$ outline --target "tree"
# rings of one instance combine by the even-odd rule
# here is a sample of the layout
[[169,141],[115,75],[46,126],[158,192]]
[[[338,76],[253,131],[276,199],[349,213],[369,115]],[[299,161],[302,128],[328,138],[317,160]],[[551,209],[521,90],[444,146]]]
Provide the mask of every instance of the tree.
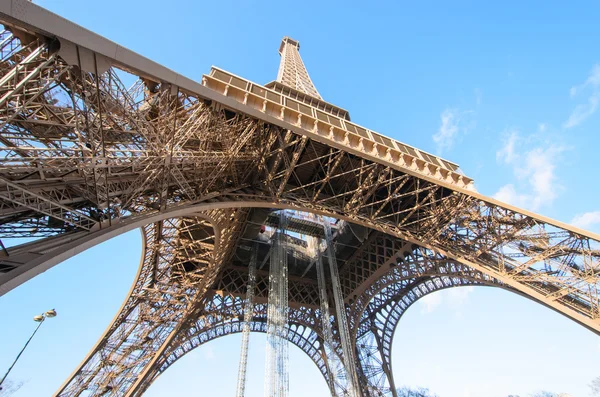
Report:
[[589,386],[591,387],[593,397],[594,396],[600,396],[600,376],[594,379],[593,379]]
[[6,379],[2,384],[2,386],[0,386],[0,397],[7,397],[12,395],[15,393],[23,386],[24,382],[22,382],[16,383],[9,379]]
[[430,389],[418,387],[420,388],[411,388],[404,386],[404,387],[397,389],[397,391],[398,397],[438,397],[437,395],[429,391],[429,390]]

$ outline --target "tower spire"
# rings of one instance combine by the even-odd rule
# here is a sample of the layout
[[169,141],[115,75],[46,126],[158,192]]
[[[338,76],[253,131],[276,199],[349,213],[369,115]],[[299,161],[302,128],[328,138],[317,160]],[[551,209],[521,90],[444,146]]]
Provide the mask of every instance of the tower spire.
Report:
[[282,40],[279,50],[281,58],[277,79],[276,81],[316,98],[322,99],[310,78],[299,53],[300,46],[298,41],[286,36]]

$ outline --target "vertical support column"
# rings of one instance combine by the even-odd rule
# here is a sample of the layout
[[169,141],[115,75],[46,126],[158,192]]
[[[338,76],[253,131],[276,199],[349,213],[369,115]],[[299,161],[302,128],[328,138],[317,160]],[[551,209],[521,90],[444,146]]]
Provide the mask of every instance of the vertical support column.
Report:
[[246,379],[248,353],[248,349],[250,332],[250,324],[253,318],[254,304],[254,298],[256,279],[256,270],[258,247],[255,241],[252,246],[251,258],[249,265],[246,298],[244,306],[244,318],[242,338],[241,353],[238,374],[238,379],[236,397],[244,397],[245,393]]
[[338,357],[335,351],[335,347],[333,341],[333,334],[330,319],[329,302],[327,293],[323,263],[321,253],[317,251],[316,266],[319,292],[322,328],[324,339],[323,351],[325,355],[328,380],[329,385],[332,396],[336,396],[336,386],[340,386],[340,381],[338,375],[339,362]]
[[349,393],[350,397],[360,397],[360,388],[357,373],[355,367],[356,362],[354,352],[354,348],[351,340],[347,322],[347,316],[339,279],[339,275],[337,263],[333,245],[333,242],[330,223],[325,218],[321,217],[324,227],[324,231],[327,248],[327,252],[332,282],[332,286],[336,311],[336,315],[338,326],[338,330],[343,352],[343,361],[348,375]]
[[280,211],[280,225],[273,238],[273,244],[271,250],[267,320],[267,339],[265,393],[265,397],[286,397],[289,392],[288,361],[288,343],[287,339],[288,323],[288,275],[287,254],[285,248],[285,230],[287,222],[284,211]]
[[382,339],[377,328],[373,325],[371,329],[375,339],[379,353],[382,359],[382,368],[387,378],[390,387],[390,391],[393,397],[397,397],[397,393],[394,380],[392,371],[384,354]]

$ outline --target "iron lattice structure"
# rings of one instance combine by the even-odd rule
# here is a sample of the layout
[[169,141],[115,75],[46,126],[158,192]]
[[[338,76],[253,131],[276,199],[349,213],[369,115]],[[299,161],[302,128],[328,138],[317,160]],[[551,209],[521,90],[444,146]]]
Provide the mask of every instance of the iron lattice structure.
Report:
[[[26,0],[11,0],[0,4],[0,120],[0,237],[34,237],[31,242],[5,250],[0,260],[0,290],[3,294],[76,253],[132,229],[142,228],[144,249],[137,278],[126,301],[105,334],[56,394],[60,396],[138,396],[177,359],[205,342],[246,329],[267,332],[269,244],[259,240],[262,225],[278,226],[274,210],[288,209],[340,219],[329,237],[301,216],[289,218],[287,228],[297,233],[333,240],[330,249],[336,256],[317,266],[304,252],[302,242],[288,235],[287,250],[289,268],[287,340],[301,348],[315,362],[334,394],[340,392],[326,357],[336,354],[338,363],[353,355],[361,396],[395,395],[391,356],[393,333],[404,311],[420,297],[440,289],[465,285],[489,285],[512,291],[549,307],[600,335],[599,286],[599,236],[477,194],[470,179],[460,172],[457,165],[352,123],[347,111],[321,100],[303,65],[298,42],[286,37],[280,47],[282,60],[277,81],[261,86],[214,67],[199,84],[61,18]],[[336,277],[350,351],[339,334],[340,311],[323,314],[336,305],[332,275]],[[246,297],[252,243],[257,245],[253,299],[249,306]],[[325,306],[318,297],[329,296]]]

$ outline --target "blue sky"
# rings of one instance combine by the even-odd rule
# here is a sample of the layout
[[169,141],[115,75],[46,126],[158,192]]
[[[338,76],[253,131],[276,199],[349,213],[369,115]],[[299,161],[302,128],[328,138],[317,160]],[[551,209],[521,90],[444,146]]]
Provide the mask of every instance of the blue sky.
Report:
[[[328,101],[349,110],[354,122],[458,163],[482,193],[600,233],[600,207],[596,177],[600,139],[600,31],[597,20],[600,10],[599,2],[505,1],[492,5],[481,2],[316,2],[212,2],[102,1],[43,1],[37,3],[197,81],[215,65],[257,82],[267,83],[276,77],[279,60],[277,49],[284,34],[301,41],[301,54],[320,94]],[[589,396],[588,382],[600,374],[600,338],[560,315],[513,294],[495,288],[462,288],[431,294],[409,309],[398,327],[393,348],[393,367],[397,385],[426,386],[443,397],[504,397],[511,393],[526,396],[540,388],[584,397]],[[110,322],[128,291],[139,263],[140,233],[131,232],[80,254],[0,298],[0,369],[6,369],[35,326],[32,316],[54,307],[60,316],[45,323],[11,376],[26,383],[15,396],[49,396],[78,364]],[[240,342],[239,336],[228,336],[202,347],[180,360],[153,384],[146,396],[234,395]],[[291,346],[291,396],[327,396],[326,385],[313,363],[296,348]],[[262,396],[264,357],[264,335],[252,335],[248,396]]]

